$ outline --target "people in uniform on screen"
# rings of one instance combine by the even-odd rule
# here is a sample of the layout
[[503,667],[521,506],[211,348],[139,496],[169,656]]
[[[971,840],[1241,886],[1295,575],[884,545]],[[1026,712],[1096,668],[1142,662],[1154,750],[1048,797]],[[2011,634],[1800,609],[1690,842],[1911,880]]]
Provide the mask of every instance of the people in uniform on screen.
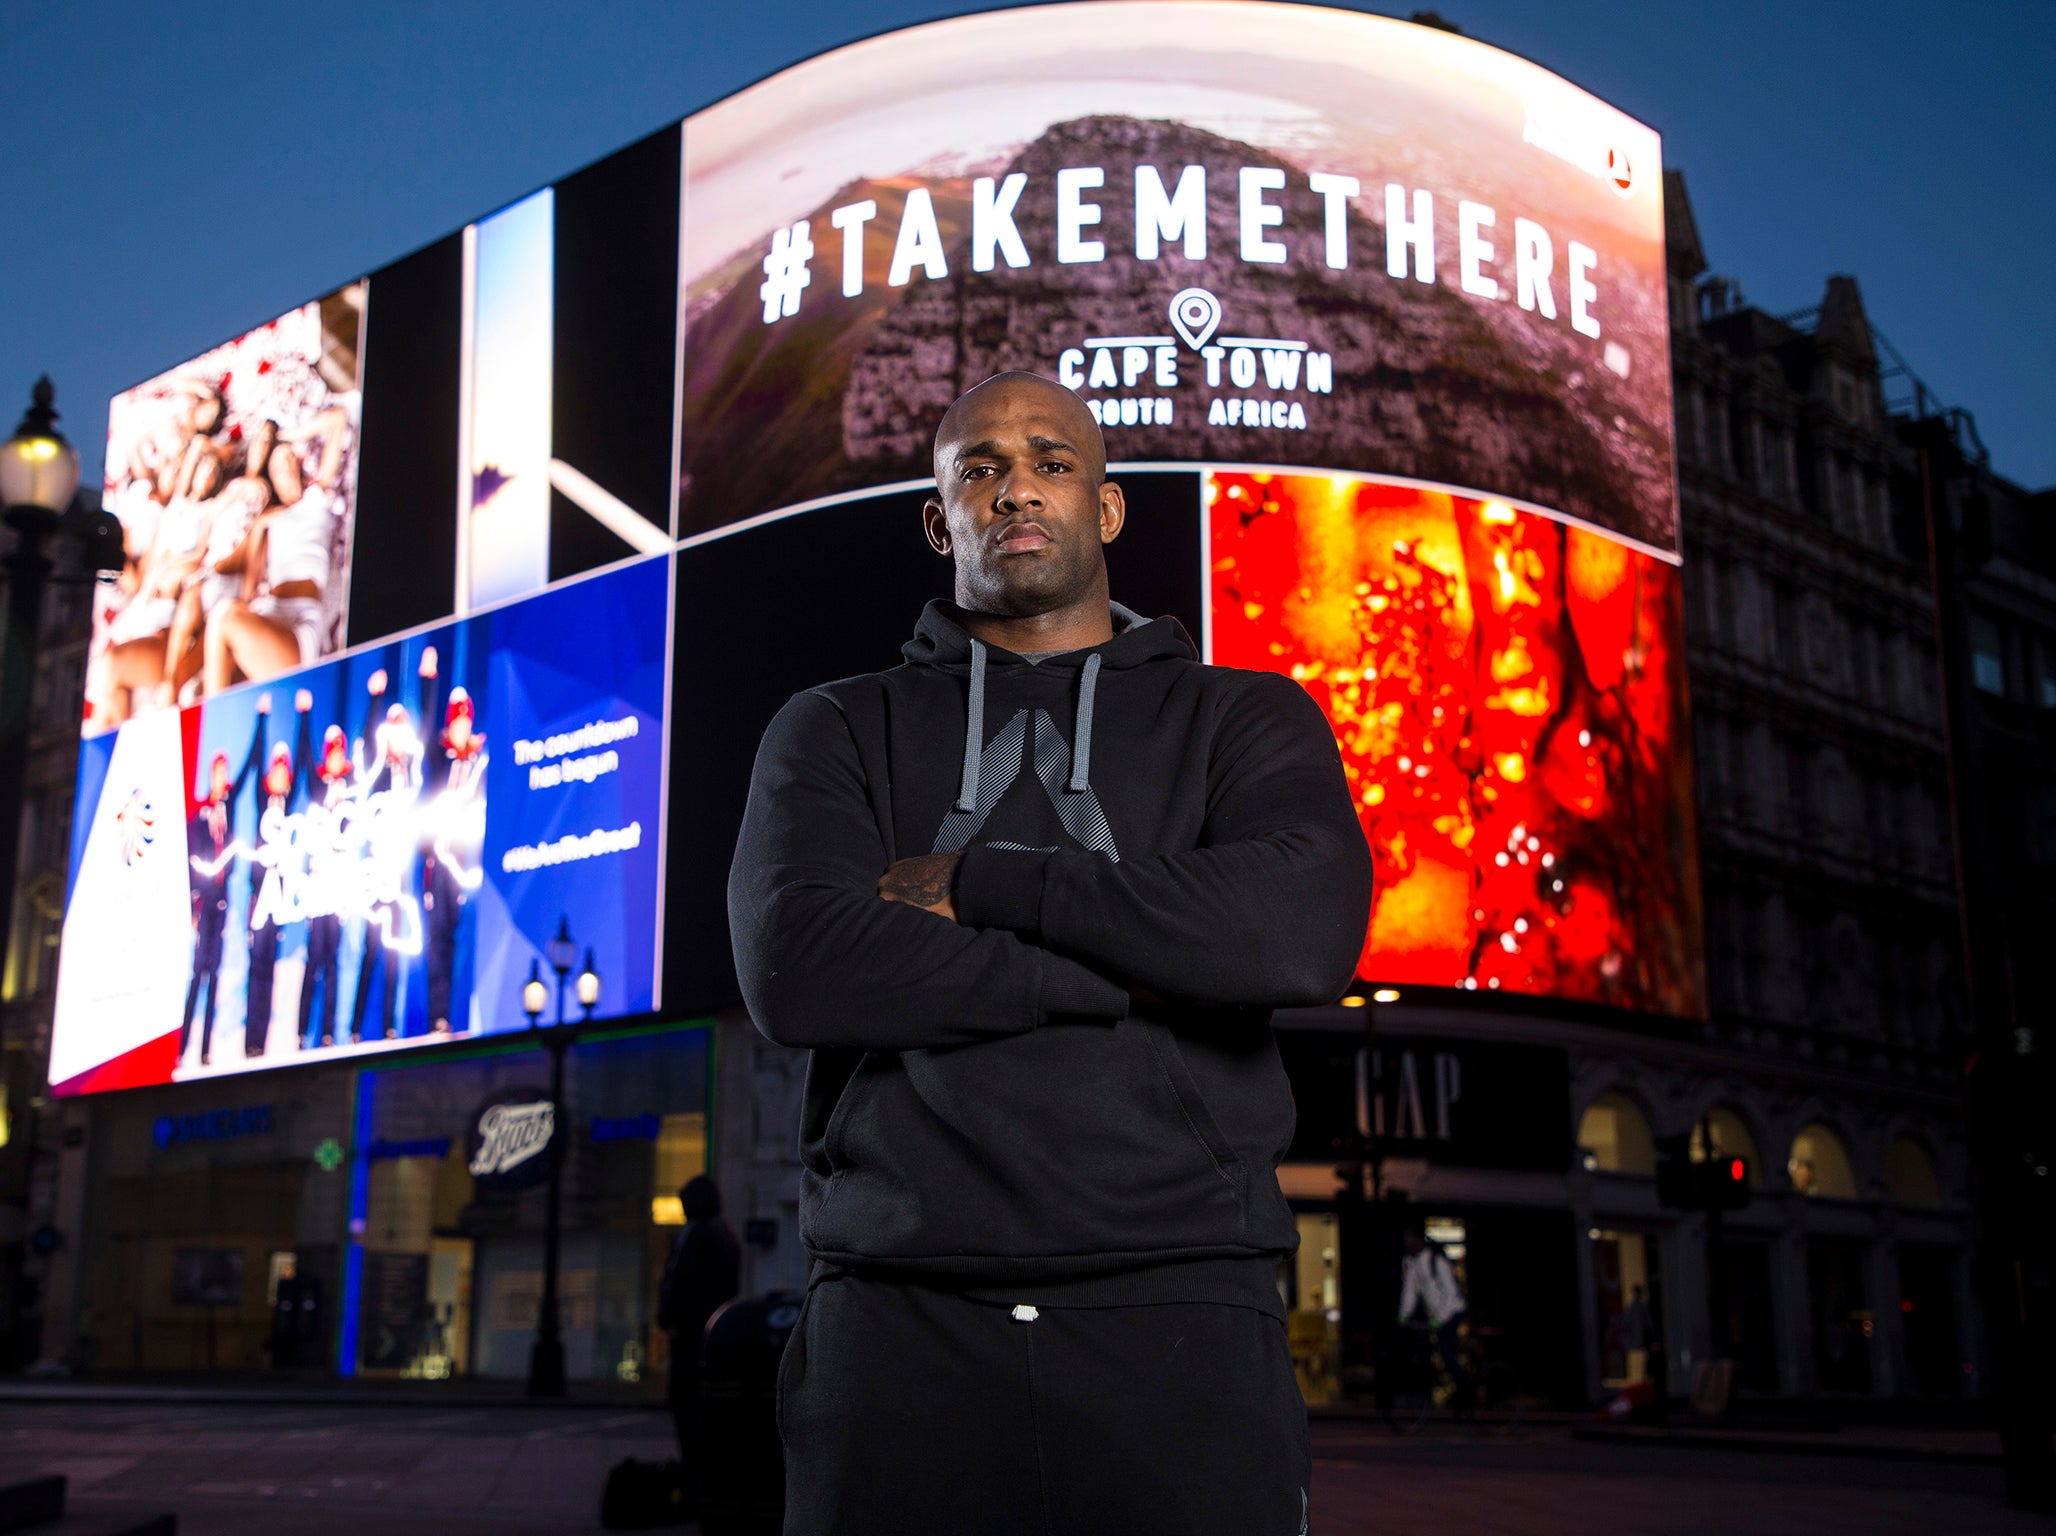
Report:
[[[298,1028],[303,1047],[336,1045],[335,1026],[338,1008],[339,965],[343,935],[343,919],[337,912],[322,912],[309,917],[307,961],[300,994]],[[320,782],[320,803],[332,812],[358,793],[357,763],[349,741],[341,726],[332,723],[324,732],[321,755],[314,774]],[[370,702],[375,710],[378,692],[372,692]],[[319,995],[318,1029],[314,1002]],[[371,735],[371,720],[367,718],[365,734]],[[381,672],[379,692],[384,688]]]
[[[261,913],[256,890],[252,893],[244,1050],[247,1057],[263,1056],[267,1049],[273,1005],[276,964],[283,935],[282,926],[274,914]],[[261,783],[260,821],[268,813],[289,814],[296,811],[306,792],[306,770],[311,757],[311,693],[304,688],[296,692],[297,750],[282,741],[270,745],[267,765]],[[270,711],[270,694],[259,695],[257,737],[260,750],[265,747]],[[278,879],[275,871],[266,870],[265,880]]]
[[[797,694],[766,731],[728,886],[736,969],[754,1023],[776,1043],[812,1049],[801,1119],[801,1231],[813,1261],[806,1303],[784,1355],[781,1394],[788,1536],[861,1531],[935,1532],[1004,1529],[1175,1531],[1200,1536],[1303,1531],[1311,1451],[1274,1274],[1298,1236],[1274,1171],[1293,1133],[1294,1102],[1269,1029],[1273,1008],[1332,1003],[1352,977],[1369,913],[1372,867],[1331,732],[1317,704],[1290,678],[1203,665],[1175,618],[1147,619],[1111,603],[1104,552],[1126,515],[1095,421],[1075,394],[1046,379],[1004,373],[958,399],[935,436],[936,493],[923,512],[928,543],[954,562],[954,601],[929,602],[897,668]],[[830,632],[822,630],[822,676],[850,671]]]
[[[427,1008],[430,1032],[439,1036],[468,1027],[468,1020],[453,1024],[451,1015],[460,925],[470,892],[480,883],[472,824],[463,811],[484,795],[485,735],[476,730],[474,706],[469,691],[458,685],[450,693],[441,731],[424,764],[424,814],[418,881],[426,925]],[[432,646],[425,651],[421,664],[423,721],[434,719],[437,704],[438,656]]]
[[181,1023],[179,1058],[182,1064],[188,1052],[197,1003],[204,989],[199,1065],[210,1065],[223,945],[229,913],[229,886],[233,855],[235,805],[243,787],[254,773],[261,748],[261,732],[241,770],[231,780],[227,755],[217,753],[211,761],[207,791],[194,806],[188,825],[189,874],[194,945],[192,970]]
[[[403,916],[398,901],[383,899],[372,904],[366,915],[351,1023],[351,1038],[365,1040],[365,1022],[375,983],[378,990],[375,1038],[397,1039],[403,991],[400,958],[387,940]],[[382,790],[403,792],[416,787],[424,751],[415,719],[396,699],[386,707],[383,719],[370,734],[371,759],[357,793],[365,798]],[[374,671],[368,685],[374,702],[384,695],[389,681],[385,670]]]

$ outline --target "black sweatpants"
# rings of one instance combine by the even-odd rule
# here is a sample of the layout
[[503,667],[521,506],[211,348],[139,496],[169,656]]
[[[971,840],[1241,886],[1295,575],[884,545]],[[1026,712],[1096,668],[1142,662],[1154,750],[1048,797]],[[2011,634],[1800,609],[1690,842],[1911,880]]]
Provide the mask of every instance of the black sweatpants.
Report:
[[1300,1536],[1306,1531],[1310,1454],[1306,1411],[1292,1371],[1283,1323],[1267,1313],[1235,1305],[1184,1303],[1098,1308],[1044,1307],[1026,1321],[1011,1308],[914,1286],[841,1275],[815,1284],[785,1352],[779,1378],[779,1426],[786,1457],[787,1536]]

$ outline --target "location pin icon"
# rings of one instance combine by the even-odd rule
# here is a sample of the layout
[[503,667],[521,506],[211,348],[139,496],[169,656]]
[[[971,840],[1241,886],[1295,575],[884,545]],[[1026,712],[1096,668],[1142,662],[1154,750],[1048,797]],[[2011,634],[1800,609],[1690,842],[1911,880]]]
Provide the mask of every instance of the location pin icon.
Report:
[[1220,324],[1222,313],[1221,306],[1215,295],[1203,288],[1193,287],[1181,291],[1171,300],[1169,316],[1174,329],[1195,351],[1202,349]]

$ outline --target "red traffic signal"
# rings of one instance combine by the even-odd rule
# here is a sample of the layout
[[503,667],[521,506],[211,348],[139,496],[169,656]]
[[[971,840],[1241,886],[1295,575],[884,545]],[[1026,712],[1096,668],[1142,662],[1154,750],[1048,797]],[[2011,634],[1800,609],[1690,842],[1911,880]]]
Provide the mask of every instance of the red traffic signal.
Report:
[[1728,1165],[1728,1176],[1731,1182],[1738,1184],[1746,1182],[1747,1170],[1745,1160],[1738,1158],[1733,1158]]

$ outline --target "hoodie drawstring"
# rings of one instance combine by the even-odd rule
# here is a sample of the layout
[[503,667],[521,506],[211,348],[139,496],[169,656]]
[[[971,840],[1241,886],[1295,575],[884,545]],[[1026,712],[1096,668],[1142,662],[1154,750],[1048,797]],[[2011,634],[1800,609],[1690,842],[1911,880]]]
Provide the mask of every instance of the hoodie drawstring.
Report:
[[[981,642],[972,638],[966,728],[959,792],[953,809],[967,813],[975,811],[982,766],[987,660],[987,647]],[[1097,681],[1103,659],[1097,652],[1087,656],[1082,670],[1075,720],[1071,775],[1066,789],[1071,792],[1085,792],[1089,787],[1091,740]]]
[[1090,763],[1091,739],[1096,683],[1101,664],[1101,656],[1095,651],[1086,658],[1082,671],[1074,732],[1072,771],[1068,786],[1070,793],[1087,791]]
[[987,650],[984,644],[975,638],[970,641],[971,663],[967,709],[967,726],[959,794],[955,803],[955,810],[968,813],[974,811],[981,770]]

